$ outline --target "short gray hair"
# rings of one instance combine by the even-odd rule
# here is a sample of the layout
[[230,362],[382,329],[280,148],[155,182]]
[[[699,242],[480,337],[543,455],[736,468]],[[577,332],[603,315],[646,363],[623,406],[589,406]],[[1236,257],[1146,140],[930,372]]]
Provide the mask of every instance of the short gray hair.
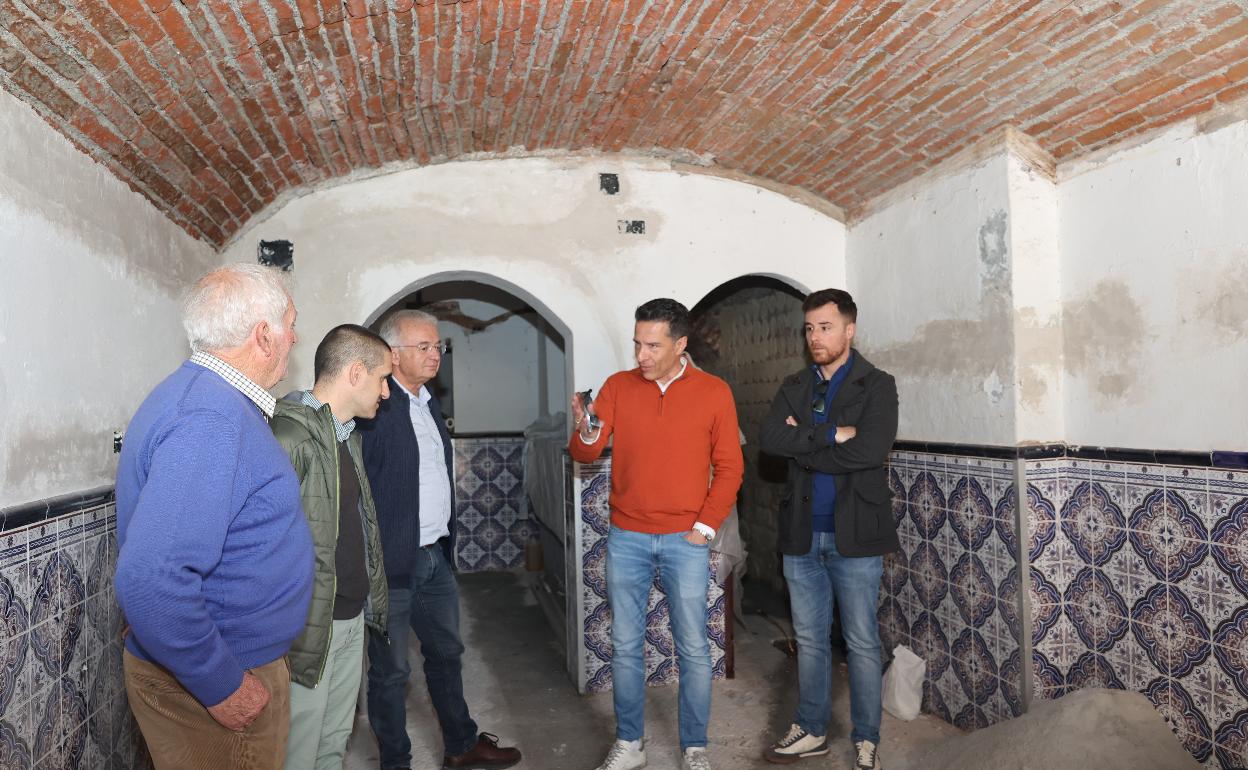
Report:
[[393,313],[381,325],[378,333],[391,346],[399,345],[401,341],[399,337],[400,325],[405,322],[417,324],[430,324],[436,329],[438,325],[437,317],[425,311],[410,309],[406,309]]
[[188,292],[184,300],[182,318],[191,351],[215,351],[236,347],[244,343],[254,327],[264,320],[278,333],[284,333],[284,315],[291,300],[284,278],[278,269],[251,263],[236,263],[211,271],[199,279]]

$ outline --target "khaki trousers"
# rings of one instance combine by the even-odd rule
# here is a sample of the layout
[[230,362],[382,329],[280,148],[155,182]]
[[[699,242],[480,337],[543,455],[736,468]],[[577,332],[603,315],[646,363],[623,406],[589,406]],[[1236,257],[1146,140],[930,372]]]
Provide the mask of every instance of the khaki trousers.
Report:
[[362,613],[351,620],[332,620],[332,638],[319,683],[310,689],[292,681],[290,689],[291,725],[284,770],[343,770],[347,743],[352,731],[361,678],[365,640],[365,624]]
[[125,683],[130,706],[138,723],[157,770],[281,770],[284,762],[290,715],[289,693],[290,677],[286,661],[282,658],[252,670],[271,693],[270,702],[252,724],[243,732],[234,732],[218,724],[203,706],[165,669],[135,657],[127,650],[124,655]]

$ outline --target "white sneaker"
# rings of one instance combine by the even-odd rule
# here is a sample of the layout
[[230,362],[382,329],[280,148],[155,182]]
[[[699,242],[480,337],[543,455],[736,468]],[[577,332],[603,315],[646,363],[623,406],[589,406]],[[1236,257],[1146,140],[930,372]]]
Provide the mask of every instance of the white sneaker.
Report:
[[644,739],[637,741],[635,748],[633,742],[621,740],[616,740],[603,761],[596,770],[633,770],[646,767],[647,761],[644,744]]
[[829,750],[825,736],[814,736],[808,733],[797,724],[792,724],[785,736],[768,748],[764,757],[767,761],[778,764],[789,764],[794,763],[804,758],[827,754]]
[[879,758],[877,745],[870,741],[860,741],[855,743],[856,757],[855,770],[882,770],[882,765]]
[[711,770],[709,755],[705,747],[690,747],[685,749],[683,755],[682,770]]

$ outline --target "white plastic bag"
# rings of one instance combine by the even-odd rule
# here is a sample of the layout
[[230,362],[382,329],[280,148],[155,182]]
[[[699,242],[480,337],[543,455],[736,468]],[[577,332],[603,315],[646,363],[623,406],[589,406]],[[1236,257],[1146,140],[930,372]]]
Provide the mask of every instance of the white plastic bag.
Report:
[[922,700],[922,687],[925,676],[926,663],[905,645],[898,645],[893,652],[894,660],[883,677],[882,692],[883,708],[898,719],[909,721],[915,719],[920,712]]

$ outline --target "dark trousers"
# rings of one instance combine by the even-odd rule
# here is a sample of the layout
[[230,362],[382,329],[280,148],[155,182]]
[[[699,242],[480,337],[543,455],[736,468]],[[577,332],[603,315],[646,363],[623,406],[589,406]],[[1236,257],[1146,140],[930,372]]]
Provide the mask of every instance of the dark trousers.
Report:
[[406,585],[389,587],[388,643],[374,632],[369,637],[368,702],[369,721],[378,743],[381,769],[412,766],[411,742],[406,730],[406,688],[411,672],[408,656],[408,629],[415,633],[421,644],[426,683],[441,726],[445,754],[452,755],[464,753],[477,743],[477,726],[471,717],[463,695],[462,656],[464,649],[459,630],[459,599],[455,577],[441,546],[421,548],[415,559],[412,575]]

